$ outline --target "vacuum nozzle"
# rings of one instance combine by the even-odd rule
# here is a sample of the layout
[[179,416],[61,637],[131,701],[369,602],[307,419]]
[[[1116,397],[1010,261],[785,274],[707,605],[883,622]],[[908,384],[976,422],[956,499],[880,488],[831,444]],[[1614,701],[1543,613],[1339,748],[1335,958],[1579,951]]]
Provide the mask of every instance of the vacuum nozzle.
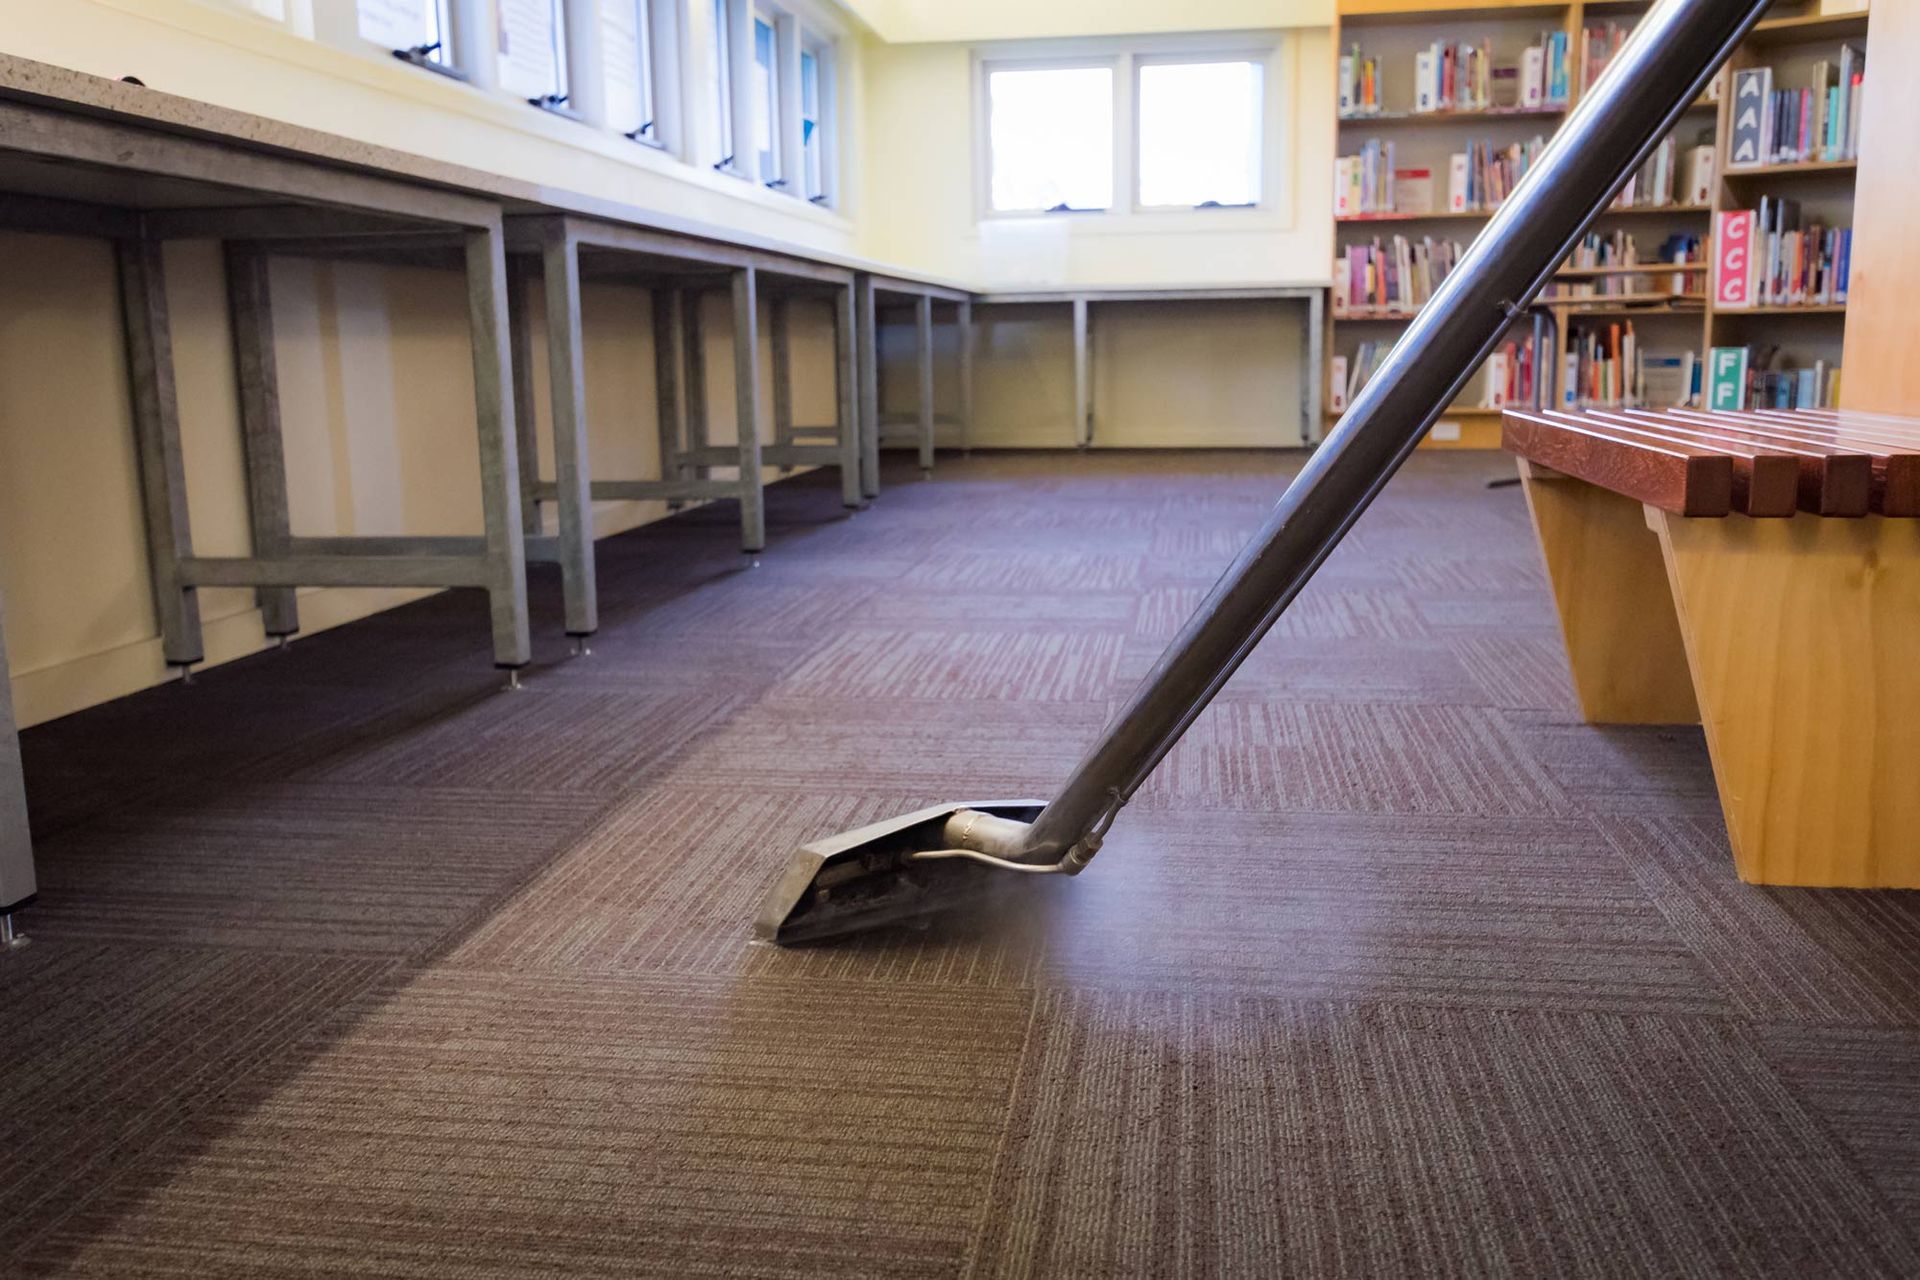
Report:
[[767,898],[754,926],[759,939],[784,944],[817,941],[919,918],[980,898],[1008,873],[1073,874],[1082,868],[1093,850],[1080,857],[1077,849],[1058,861],[1034,862],[1022,858],[1028,831],[1046,802],[1027,800],[937,806],[807,844],[797,852]]

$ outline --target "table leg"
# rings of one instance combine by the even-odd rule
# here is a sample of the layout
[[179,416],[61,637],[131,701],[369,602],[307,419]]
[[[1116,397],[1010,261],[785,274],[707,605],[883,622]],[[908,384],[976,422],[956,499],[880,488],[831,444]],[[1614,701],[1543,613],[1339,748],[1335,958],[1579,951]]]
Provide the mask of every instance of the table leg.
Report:
[[757,308],[758,291],[757,272],[752,266],[733,271],[732,284],[737,440],[739,463],[738,491],[741,510],[742,548],[749,555],[758,555],[765,546],[765,522],[761,459]]
[[116,243],[136,439],[152,582],[166,663],[186,670],[205,659],[197,591],[181,579],[181,560],[193,556],[161,246],[154,241],[128,240]]
[[682,291],[656,287],[652,294],[658,441],[660,474],[663,481],[679,480],[685,474],[677,459],[682,447],[683,407],[680,380],[682,364]]
[[934,335],[931,297],[923,295],[916,300],[916,310],[919,435],[919,459],[923,474],[930,474],[934,465],[935,447],[934,396]]
[[1089,330],[1090,326],[1089,300],[1084,297],[1077,297],[1072,300],[1073,355],[1074,361],[1074,413],[1073,426],[1075,447],[1082,449],[1090,447],[1093,435],[1091,417],[1091,379]]
[[514,255],[508,259],[509,319],[514,417],[521,483],[522,523],[524,537],[537,537],[543,533],[539,495],[539,455],[536,431],[537,419],[533,381],[533,340],[530,310],[533,268],[530,256]]
[[3,626],[0,626],[0,952],[24,944],[25,938],[15,932],[17,912],[34,899],[37,889],[16,720],[13,711]]
[[862,506],[862,436],[858,406],[858,381],[856,289],[851,284],[835,293],[836,415],[839,464],[843,506],[852,511]]
[[[254,247],[230,241],[225,250],[229,300],[254,556],[286,555],[290,533],[287,484],[267,256]],[[295,588],[263,587],[255,591],[267,636],[285,639],[300,631]]]
[[485,534],[485,560],[496,665],[514,671],[531,660],[519,465],[514,409],[508,389],[510,363],[503,236],[497,220],[492,226],[470,229],[464,237],[475,382],[475,396]]
[[543,246],[549,369],[558,501],[560,545],[566,632],[584,645],[584,638],[597,630],[597,597],[590,489],[591,470],[585,397],[578,245],[574,234],[563,227],[554,229]]
[[970,455],[974,410],[974,375],[975,341],[971,299],[964,299],[957,304],[957,321],[959,344],[959,424],[958,428],[961,449],[964,456]]
[[873,281],[869,275],[862,273],[855,278],[855,306],[857,321],[856,359],[858,370],[858,416],[861,441],[863,496],[870,499],[878,496],[881,488],[879,457],[879,372],[877,308]]

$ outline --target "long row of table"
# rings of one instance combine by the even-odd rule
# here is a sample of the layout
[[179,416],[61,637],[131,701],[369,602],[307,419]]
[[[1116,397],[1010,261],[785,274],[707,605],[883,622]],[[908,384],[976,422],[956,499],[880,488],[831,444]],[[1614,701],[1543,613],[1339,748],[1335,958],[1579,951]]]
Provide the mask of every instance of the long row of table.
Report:
[[[530,655],[526,563],[560,566],[567,631],[582,648],[599,623],[590,506],[612,499],[738,502],[743,552],[757,556],[765,546],[762,467],[837,467],[844,504],[855,509],[878,495],[882,421],[878,336],[883,308],[910,309],[915,337],[915,404],[888,439],[913,444],[925,469],[934,462],[936,320],[954,325],[960,394],[955,418],[963,445],[971,429],[974,292],[960,285],[525,184],[0,55],[0,229],[106,238],[115,248],[152,585],[165,660],[185,673],[204,660],[198,588],[254,588],[268,636],[285,638],[299,631],[298,586],[473,588],[489,594],[494,660],[514,687]],[[484,529],[474,536],[303,536],[290,529],[268,260],[277,254],[439,266],[465,275]],[[214,240],[223,245],[252,539],[251,555],[202,555],[193,546],[162,247],[169,240]],[[588,450],[581,289],[599,280],[641,284],[651,292],[660,475],[596,476]],[[0,946],[13,941],[13,914],[35,896],[35,881],[10,691],[0,679]],[[834,314],[836,407],[831,423],[795,422],[789,320],[793,300],[826,299]],[[709,438],[704,297],[730,296],[736,443],[718,446]],[[533,350],[546,343],[555,476],[535,474]],[[1319,289],[1271,293],[1310,302],[1309,344],[1318,343]],[[769,318],[770,387],[758,376],[762,301]],[[1075,311],[1083,372],[1086,298],[1068,295]],[[1310,344],[1305,365],[1317,397],[1318,347]],[[545,533],[540,507],[554,504],[558,532]],[[544,296],[544,333],[533,324],[535,289]],[[1302,423],[1318,423],[1318,403],[1306,403]],[[1084,371],[1077,422],[1087,417]]]

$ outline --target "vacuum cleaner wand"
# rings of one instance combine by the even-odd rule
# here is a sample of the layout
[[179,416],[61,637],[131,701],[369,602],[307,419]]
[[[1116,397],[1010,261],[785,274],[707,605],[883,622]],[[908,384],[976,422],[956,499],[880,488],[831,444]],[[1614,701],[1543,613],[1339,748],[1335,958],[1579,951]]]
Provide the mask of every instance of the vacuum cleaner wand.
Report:
[[1702,91],[1771,0],[1662,0],[1645,19],[1536,164],[1507,199],[1274,509],[1052,801],[944,806],[808,845],[794,858],[755,922],[760,938],[784,943],[821,939],[913,918],[987,890],[1011,871],[1073,874],[1084,868],[1119,810],[1272,626],[1595,220]]

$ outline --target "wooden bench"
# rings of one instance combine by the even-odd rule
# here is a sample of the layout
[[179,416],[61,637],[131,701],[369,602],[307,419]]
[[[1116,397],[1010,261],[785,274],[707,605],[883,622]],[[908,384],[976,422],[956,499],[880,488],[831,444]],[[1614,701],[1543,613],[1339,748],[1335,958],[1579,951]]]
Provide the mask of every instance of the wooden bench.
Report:
[[1581,708],[1589,723],[1702,723],[1738,871],[1750,883],[1920,888],[1920,421],[1841,411],[1508,411],[1503,422],[1503,444],[1515,453],[1550,577]]

